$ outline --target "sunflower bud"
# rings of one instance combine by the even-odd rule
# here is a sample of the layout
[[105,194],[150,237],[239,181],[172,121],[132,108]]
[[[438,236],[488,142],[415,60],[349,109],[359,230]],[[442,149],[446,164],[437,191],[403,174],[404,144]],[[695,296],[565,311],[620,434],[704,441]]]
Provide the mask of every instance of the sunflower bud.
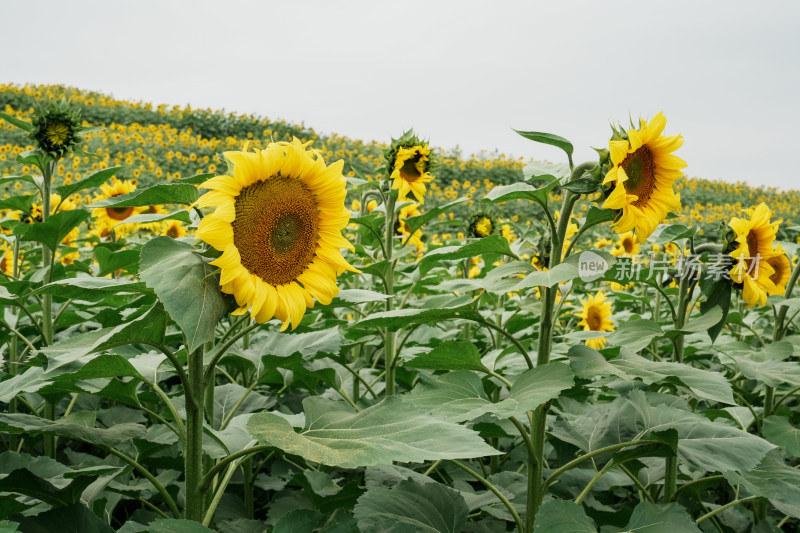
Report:
[[492,218],[490,214],[483,212],[478,212],[471,217],[468,228],[469,235],[472,237],[479,238],[486,237],[494,233],[496,226],[496,221]]
[[51,102],[45,107],[39,107],[34,116],[31,129],[28,135],[42,151],[57,161],[80,146],[83,142],[82,129],[80,125],[80,109],[71,109],[69,103],[63,98],[60,102]]

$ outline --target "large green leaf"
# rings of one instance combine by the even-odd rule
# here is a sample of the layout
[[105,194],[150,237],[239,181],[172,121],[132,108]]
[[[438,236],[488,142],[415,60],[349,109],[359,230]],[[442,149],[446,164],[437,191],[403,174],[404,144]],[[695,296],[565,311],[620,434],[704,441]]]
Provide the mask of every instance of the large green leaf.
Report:
[[121,423],[108,428],[98,428],[72,422],[65,419],[53,421],[32,415],[18,413],[12,414],[0,413],[0,430],[10,433],[49,434],[106,446],[114,446],[128,441],[133,438],[143,438],[145,431],[144,426],[132,423]]
[[46,221],[40,223],[26,224],[18,224],[14,229],[15,233],[21,241],[34,241],[39,242],[47,246],[51,251],[55,251],[60,243],[71,231],[85,220],[90,218],[90,213],[82,209],[74,209],[76,210],[62,211],[58,212],[48,217]]
[[156,214],[148,213],[131,216],[121,221],[116,225],[125,224],[146,224],[158,222],[162,222],[168,220],[178,220],[187,224],[191,222],[191,218],[188,211],[184,209],[172,213],[164,214]]
[[509,200],[522,199],[533,201],[544,207],[547,207],[547,199],[550,192],[558,184],[558,180],[555,179],[544,186],[538,188],[528,183],[523,182],[519,182],[507,185],[497,186],[493,188],[485,195],[483,199],[496,203],[501,203]]
[[102,298],[111,293],[119,294],[142,293],[153,293],[144,283],[122,278],[118,279],[101,277],[84,276],[56,281],[41,287],[32,292],[33,295],[42,294],[51,294],[66,298],[76,298],[94,300]]
[[164,311],[158,304],[149,309],[145,309],[142,315],[138,317],[133,317],[127,322],[114,327],[106,328],[75,336],[39,350],[48,357],[48,373],[66,364],[79,360],[91,353],[103,350],[115,346],[126,344],[135,344],[139,342],[162,342],[165,329],[165,318]]
[[617,533],[702,533],[694,521],[683,507],[676,503],[662,505],[643,501],[636,506],[627,525]]
[[418,229],[422,227],[425,223],[441,214],[450,212],[452,208],[462,203],[470,201],[470,198],[463,197],[428,210],[423,215],[407,218],[405,221],[409,228],[410,235],[412,234]]
[[513,290],[519,290],[536,286],[542,286],[551,287],[560,283],[573,280],[579,276],[578,268],[574,265],[566,262],[557,265],[551,269],[547,270],[534,271],[518,283]]
[[500,235],[491,235],[461,246],[445,246],[432,250],[424,255],[420,261],[420,265],[431,261],[452,260],[456,259],[469,258],[484,254],[497,254],[517,258],[515,254],[510,249],[508,240]]
[[552,431],[557,438],[573,444],[586,451],[593,451],[613,444],[647,438],[651,433],[674,429],[678,431],[678,458],[690,467],[706,472],[747,471],[757,465],[761,458],[775,446],[760,437],[692,412],[687,409],[685,400],[672,396],[648,394],[636,389],[625,398],[620,398],[608,404],[596,405],[586,413],[556,423]]
[[778,445],[789,456],[800,457],[800,429],[796,428],[792,425],[787,417],[772,415],[763,420],[763,434],[765,438],[774,444]]
[[191,245],[168,237],[158,237],[148,242],[141,250],[140,277],[148,286],[154,290],[170,316],[178,325],[186,337],[188,350],[192,351],[203,344],[214,339],[216,323],[228,313],[229,304],[219,289],[219,278],[215,273],[216,269],[204,261],[202,257],[196,253]]
[[212,533],[213,530],[209,529],[197,522],[184,519],[160,519],[150,523],[148,531],[150,533]]
[[385,327],[391,330],[396,330],[410,324],[419,323],[434,323],[439,321],[463,317],[468,318],[476,318],[480,316],[473,309],[475,302],[468,298],[464,304],[464,299],[454,300],[454,307],[442,307],[430,309],[408,308],[371,314],[370,316],[355,323],[359,327]]
[[663,331],[658,324],[650,320],[639,319],[621,322],[619,328],[608,337],[608,342],[613,345],[624,346],[634,352],[638,351],[650,344],[655,339],[663,335]]
[[104,183],[114,175],[122,167],[111,167],[109,168],[99,170],[79,181],[66,185],[58,186],[55,190],[61,197],[65,199],[72,194],[85,189],[93,187],[97,187]]
[[354,414],[335,403],[309,397],[304,402],[307,427],[297,434],[287,420],[272,413],[259,413],[251,416],[247,425],[251,435],[262,444],[273,446],[287,453],[298,455],[309,461],[335,466],[352,467],[365,466],[395,461],[412,462],[441,459],[482,457],[501,453],[488,445],[474,432],[462,426],[430,416],[427,411],[394,397],[390,397],[375,405]]
[[429,352],[417,356],[412,360],[405,362],[403,366],[414,368],[419,368],[439,370],[475,370],[485,372],[489,370],[482,364],[480,354],[477,348],[473,343],[466,341],[447,341],[439,345]]
[[409,524],[418,533],[459,533],[467,521],[468,509],[464,499],[453,489],[437,483],[420,484],[410,479],[399,483],[392,488],[373,488],[362,495],[354,509],[354,515],[361,531],[368,531],[375,526],[393,524]]
[[513,130],[517,133],[527,139],[537,142],[557,147],[563,150],[568,156],[572,155],[574,149],[572,143],[566,139],[557,135],[543,132]]
[[178,204],[189,205],[195,202],[198,197],[198,192],[196,187],[187,183],[161,183],[123,195],[121,195],[101,200],[90,205],[89,208],[114,207],[137,207],[164,204]]
[[587,516],[581,505],[575,504],[573,501],[552,499],[545,502],[540,508],[536,516],[534,533],[597,533],[597,529],[592,519]]
[[555,362],[528,370],[519,376],[513,383],[508,397],[496,403],[491,402],[485,393],[480,377],[468,370],[451,372],[436,380],[424,381],[407,395],[407,399],[415,405],[429,410],[432,414],[454,421],[471,420],[489,412],[500,418],[507,418],[521,415],[556,397],[564,390],[573,386],[573,377],[568,365],[559,362]]
[[724,472],[726,479],[734,486],[739,485],[751,494],[769,499],[772,504],[781,512],[796,518],[800,518],[800,470],[787,465],[779,451],[767,453],[756,467],[743,474],[738,472]]

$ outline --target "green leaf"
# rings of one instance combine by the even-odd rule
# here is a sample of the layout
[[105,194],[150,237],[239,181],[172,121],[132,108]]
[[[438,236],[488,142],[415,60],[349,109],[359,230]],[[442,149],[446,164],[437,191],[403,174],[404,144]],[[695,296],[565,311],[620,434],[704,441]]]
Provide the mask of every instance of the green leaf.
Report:
[[317,531],[325,523],[326,517],[320,512],[309,509],[295,509],[285,514],[278,520],[272,533],[303,533]]
[[31,123],[21,120],[4,112],[0,112],[0,118],[27,132],[31,131],[32,127]]
[[32,204],[38,199],[38,195],[26,194],[13,196],[0,200],[0,209],[5,209],[16,210],[24,212],[29,212]]
[[561,188],[577,194],[589,194],[594,192],[598,189],[599,185],[598,181],[594,178],[590,177],[581,177],[562,184]]
[[800,457],[800,429],[796,428],[792,425],[787,417],[772,415],[763,420],[763,434],[765,438],[774,444],[779,445],[786,455],[794,457]]
[[165,316],[163,310],[157,305],[143,311],[139,317],[131,317],[129,321],[116,326],[102,329],[71,337],[39,350],[49,358],[47,372],[51,373],[56,369],[64,365],[81,359],[89,354],[122,344],[134,344],[140,342],[161,342],[165,331]]
[[540,508],[536,516],[534,533],[597,533],[597,529],[592,519],[587,516],[581,505],[575,504],[573,501],[552,499],[545,502]]
[[175,181],[182,183],[187,183],[193,185],[199,185],[212,178],[218,174],[214,173],[204,173],[180,178]]
[[614,220],[616,213],[614,210],[607,209],[603,209],[593,205],[589,209],[582,225],[580,226],[585,230],[596,225]]
[[57,294],[62,298],[98,299],[109,293],[120,294],[153,293],[144,283],[122,278],[118,279],[83,276],[56,281],[43,286],[31,292],[31,295],[46,294]]
[[574,265],[570,263],[564,262],[557,265],[551,269],[547,270],[535,271],[528,275],[515,286],[513,290],[520,290],[532,287],[539,286],[552,287],[560,283],[573,280],[579,276],[578,268]]
[[744,474],[736,472],[722,472],[732,486],[740,485],[747,492],[753,495],[766,498],[781,512],[796,518],[800,518],[800,471],[786,464],[780,452],[776,450],[764,456],[758,465]]
[[228,305],[219,288],[219,278],[215,273],[217,269],[208,264],[196,253],[191,245],[168,237],[158,237],[148,242],[141,250],[140,277],[157,295],[172,319],[177,323],[186,337],[189,351],[193,351],[201,345],[214,339],[216,323],[228,313]]
[[341,289],[336,297],[344,302],[353,303],[366,303],[371,302],[384,301],[391,297],[382,293],[370,290],[360,289]]
[[459,533],[467,522],[468,508],[462,496],[452,489],[438,483],[419,484],[413,480],[402,481],[391,488],[373,488],[362,495],[354,509],[354,515],[358,522],[358,526],[363,532],[381,524],[407,524],[413,527],[410,531],[421,533]]
[[66,185],[58,186],[55,190],[61,197],[65,199],[69,196],[79,191],[86,189],[100,186],[117,173],[122,167],[112,167],[100,170],[79,181]]
[[663,504],[653,504],[644,500],[636,506],[627,525],[617,533],[628,533],[632,532],[641,533],[702,533],[694,521],[683,507],[677,503]]
[[512,384],[510,394],[502,401],[493,404],[484,391],[481,379],[471,371],[456,371],[445,374],[437,380],[423,381],[405,397],[408,401],[419,407],[427,409],[433,414],[457,422],[475,419],[489,412],[501,419],[521,415],[558,396],[564,390],[573,386],[573,376],[567,364],[555,362],[524,371]]
[[654,231],[649,240],[656,244],[665,244],[669,242],[674,242],[693,237],[697,231],[697,227],[689,227],[679,224],[660,224]]
[[36,515],[23,518],[20,523],[20,531],[27,533],[52,533],[55,524],[59,531],[68,532],[93,533],[114,533],[113,529],[103,520],[99,518],[85,505],[81,503],[75,503],[69,506],[56,508]]
[[0,480],[0,492],[21,494],[41,501],[55,507],[66,506],[79,501],[82,493],[100,474],[96,473],[90,475],[78,472],[74,479],[65,486],[59,488],[50,483],[47,479],[43,479],[26,468],[20,468],[13,471]]
[[701,291],[706,297],[700,304],[700,309],[701,313],[705,313],[711,309],[718,307],[721,311],[721,316],[718,322],[712,325],[708,328],[708,333],[713,343],[724,328],[730,307],[732,287],[730,280],[722,278],[718,280],[714,281],[713,277],[703,276],[700,282],[700,287]]
[[125,219],[115,225],[138,223],[136,224],[146,224],[165,221],[168,220],[178,220],[187,224],[191,223],[191,218],[187,210],[180,210],[173,213],[165,214],[141,214],[132,216]]
[[696,398],[714,401],[731,405],[736,405],[730,384],[724,375],[716,371],[706,370],[675,362],[655,362],[623,349],[618,357],[608,362],[610,364],[631,376],[640,378],[647,384],[663,381],[675,383],[687,387]]
[[150,533],[213,533],[213,530],[207,528],[201,524],[195,521],[183,519],[160,519],[150,523],[148,531]]
[[430,251],[421,258],[419,264],[422,264],[433,260],[437,261],[469,258],[484,254],[496,254],[503,255],[518,259],[516,255],[510,249],[508,240],[499,235],[491,235],[461,246],[444,246]]
[[90,213],[82,209],[74,209],[76,210],[62,211],[58,212],[48,217],[46,221],[40,223],[26,224],[19,224],[15,226],[14,231],[19,237],[20,241],[35,241],[45,244],[51,251],[55,252],[59,244],[69,233],[73,229],[90,217]]
[[696,317],[690,320],[679,330],[669,330],[666,332],[666,336],[671,337],[678,333],[690,333],[706,331],[718,324],[722,318],[723,315],[720,307],[715,306]]
[[303,402],[307,423],[305,431],[297,433],[285,418],[269,413],[258,413],[251,416],[248,423],[250,434],[262,444],[272,446],[291,454],[298,455],[309,461],[348,468],[393,462],[422,462],[427,460],[482,457],[501,453],[488,445],[474,432],[462,426],[432,417],[427,412],[395,397],[389,397],[381,402],[354,414],[335,403],[309,398]]
[[30,183],[36,185],[36,181],[29,175],[22,175],[18,176],[8,176],[0,178],[0,185],[4,185],[7,183],[19,182],[23,182]]
[[94,203],[89,206],[90,208],[113,207],[135,207],[148,206],[162,204],[178,204],[189,205],[193,203],[197,200],[198,196],[197,188],[191,184],[181,183],[164,183],[155,185],[123,195],[105,199]]
[[473,343],[466,341],[447,341],[439,345],[429,352],[418,356],[411,360],[404,363],[403,366],[407,367],[440,370],[475,370],[488,373],[489,370],[481,363],[481,358],[478,350]]
[[479,317],[478,313],[472,310],[474,303],[470,298],[467,303],[461,303],[463,300],[456,300],[457,305],[450,307],[443,307],[431,309],[419,309],[409,308],[371,314],[368,318],[363,319],[354,325],[360,327],[371,327],[376,326],[385,327],[391,330],[396,330],[410,324],[425,322],[430,323],[443,320],[464,317]]
[[463,197],[429,210],[423,214],[418,216],[407,218],[405,221],[409,227],[411,235],[418,229],[422,227],[426,222],[436,217],[440,214],[450,212],[452,208],[460,204],[470,201],[470,198]]
[[52,421],[32,415],[24,414],[8,414],[0,413],[0,429],[9,433],[51,434],[61,437],[70,438],[94,444],[106,446],[115,446],[128,441],[133,438],[142,438],[146,432],[144,426],[132,423],[122,423],[106,429],[91,427],[84,425],[70,422],[65,419]]
[[639,319],[621,322],[619,328],[608,337],[608,342],[613,345],[624,346],[634,352],[638,351],[649,345],[652,340],[661,336],[663,333],[659,325],[651,320]]
[[550,182],[545,186],[538,188],[528,183],[523,182],[519,182],[507,185],[497,186],[493,188],[485,195],[483,199],[498,204],[509,200],[522,199],[532,201],[546,208],[548,195],[559,182],[557,179]]
[[527,139],[537,142],[557,147],[561,149],[569,156],[571,156],[573,152],[573,146],[570,141],[557,135],[541,132],[513,130],[517,133]]
[[131,250],[124,249],[122,250],[112,251],[108,248],[102,246],[98,246],[93,250],[100,267],[97,276],[104,276],[115,272],[119,270],[125,270],[131,274],[135,275],[138,271],[140,251],[135,249]]

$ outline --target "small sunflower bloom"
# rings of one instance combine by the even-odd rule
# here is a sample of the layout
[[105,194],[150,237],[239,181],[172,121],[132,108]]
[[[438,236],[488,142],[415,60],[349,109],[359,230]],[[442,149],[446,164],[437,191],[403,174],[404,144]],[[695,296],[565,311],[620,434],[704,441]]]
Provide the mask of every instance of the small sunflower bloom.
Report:
[[[615,328],[611,320],[612,312],[611,302],[607,298],[603,291],[599,291],[594,295],[589,294],[586,299],[580,299],[582,306],[581,311],[574,314],[577,317],[582,319],[578,324],[585,331],[590,331],[613,332]],[[603,337],[599,338],[586,340],[586,345],[596,349],[603,348],[606,344],[606,339]]]
[[[421,141],[411,131],[407,131],[400,139],[393,140],[385,155],[387,170],[392,181],[392,189],[398,190],[398,197],[400,201],[411,199],[423,205],[426,191],[426,184],[431,182],[435,177],[431,174],[432,166],[432,153],[428,144]],[[413,194],[413,198],[409,198],[409,194]]]
[[757,207],[745,211],[749,219],[735,217],[731,219],[729,225],[735,233],[734,249],[730,254],[734,260],[734,265],[730,272],[731,280],[742,287],[742,296],[749,308],[755,305],[764,306],[768,295],[780,293],[772,278],[775,274],[775,269],[770,262],[780,255],[773,247],[780,221],[770,222],[774,212],[764,203],[760,203]]

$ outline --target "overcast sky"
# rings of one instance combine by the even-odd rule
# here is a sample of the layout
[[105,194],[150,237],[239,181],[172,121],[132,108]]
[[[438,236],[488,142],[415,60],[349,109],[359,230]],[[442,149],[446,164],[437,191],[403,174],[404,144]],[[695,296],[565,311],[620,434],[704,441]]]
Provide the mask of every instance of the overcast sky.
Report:
[[690,176],[800,189],[796,159],[800,116],[800,2],[622,1],[538,2],[416,1],[174,2],[168,1],[15,1],[2,1],[0,82],[58,83],[108,93],[121,98],[259,114],[361,139],[387,141],[411,126],[437,146],[473,152],[496,149],[519,157],[563,161],[560,151],[519,138],[510,128],[554,132],[573,141],[576,162],[594,157],[590,146],[607,146],[609,123],[664,112],[668,120],[666,134],[683,133],[686,145],[677,153],[687,161]]

